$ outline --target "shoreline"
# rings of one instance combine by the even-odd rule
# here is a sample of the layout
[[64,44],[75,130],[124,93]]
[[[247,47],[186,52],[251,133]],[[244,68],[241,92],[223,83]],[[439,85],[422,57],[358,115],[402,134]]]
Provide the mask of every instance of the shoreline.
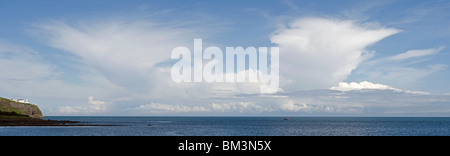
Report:
[[66,120],[47,120],[36,118],[24,118],[8,119],[4,119],[0,118],[0,127],[14,127],[29,126],[33,127],[48,126],[60,127],[75,126],[120,126],[118,125],[106,125],[90,124],[87,122],[74,121]]

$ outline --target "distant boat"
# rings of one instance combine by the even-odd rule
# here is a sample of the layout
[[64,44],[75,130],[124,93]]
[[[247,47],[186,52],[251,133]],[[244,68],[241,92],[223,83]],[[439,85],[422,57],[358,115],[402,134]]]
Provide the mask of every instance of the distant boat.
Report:
[[287,117],[285,118],[283,119],[285,120],[289,120],[291,119]]

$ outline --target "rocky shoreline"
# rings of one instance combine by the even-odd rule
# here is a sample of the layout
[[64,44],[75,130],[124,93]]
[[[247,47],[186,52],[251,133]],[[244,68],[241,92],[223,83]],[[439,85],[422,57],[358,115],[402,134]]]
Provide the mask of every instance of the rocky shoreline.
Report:
[[1,119],[0,117],[0,127],[9,126],[118,126],[116,125],[101,125],[91,124],[84,122],[75,121],[63,120],[48,120],[33,118],[28,118],[8,119]]

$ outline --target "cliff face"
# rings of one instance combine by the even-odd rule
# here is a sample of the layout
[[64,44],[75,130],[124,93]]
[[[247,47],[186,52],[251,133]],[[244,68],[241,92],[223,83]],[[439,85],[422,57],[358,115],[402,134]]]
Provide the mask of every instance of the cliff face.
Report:
[[44,117],[42,114],[41,110],[36,105],[24,103],[15,102],[7,99],[1,98],[0,99],[0,111],[5,112],[15,112],[19,114],[26,115],[27,115],[34,118],[40,118]]

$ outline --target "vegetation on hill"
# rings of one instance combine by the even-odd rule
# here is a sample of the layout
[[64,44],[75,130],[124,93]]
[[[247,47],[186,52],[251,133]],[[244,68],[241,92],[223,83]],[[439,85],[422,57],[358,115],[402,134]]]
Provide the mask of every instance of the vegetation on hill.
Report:
[[13,112],[6,112],[0,111],[0,119],[23,119],[32,118],[27,115],[17,114],[19,113]]

